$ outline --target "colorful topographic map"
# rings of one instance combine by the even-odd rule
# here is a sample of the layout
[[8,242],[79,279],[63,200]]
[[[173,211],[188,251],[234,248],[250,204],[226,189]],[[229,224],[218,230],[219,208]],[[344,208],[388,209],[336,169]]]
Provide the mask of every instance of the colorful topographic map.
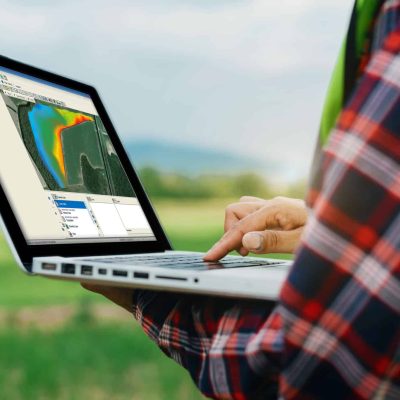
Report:
[[41,183],[46,190],[131,197],[135,195],[133,188],[125,172],[101,118],[97,115],[91,114],[41,101],[30,102],[12,97],[5,94],[0,90],[0,95],[8,108],[10,115],[31,158]]
[[62,135],[64,130],[86,122],[93,122],[93,118],[87,115],[81,113],[55,107],[44,104],[36,103],[28,113],[30,123],[34,137],[35,142],[40,155],[47,168],[59,186],[62,188],[66,187],[67,183],[66,169],[63,148]]

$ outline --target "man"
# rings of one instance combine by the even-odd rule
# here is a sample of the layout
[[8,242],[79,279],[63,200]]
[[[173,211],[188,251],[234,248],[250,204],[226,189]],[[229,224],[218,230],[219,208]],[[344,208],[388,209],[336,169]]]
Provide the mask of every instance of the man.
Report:
[[[228,208],[226,218],[226,234],[206,255],[206,259],[218,259],[235,248],[242,254],[294,250],[304,229],[293,267],[282,290],[278,304],[274,306],[264,302],[248,302],[140,291],[133,292],[133,312],[147,333],[165,353],[185,367],[201,390],[208,396],[221,399],[264,399],[268,398],[303,399],[400,399],[400,21],[400,0],[357,0],[348,35],[336,68],[324,110],[319,140],[324,149],[316,156],[311,188],[308,195],[309,217],[301,201],[281,198],[268,201],[248,197]],[[132,309],[132,292],[127,289],[89,287],[128,309]]]

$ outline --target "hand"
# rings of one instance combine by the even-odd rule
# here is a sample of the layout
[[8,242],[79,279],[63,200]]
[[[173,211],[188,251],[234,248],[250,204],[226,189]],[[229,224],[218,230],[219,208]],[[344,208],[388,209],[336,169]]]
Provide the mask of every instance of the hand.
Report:
[[[247,255],[250,251],[254,253],[293,252],[297,246],[304,226],[307,219],[307,213],[304,201],[300,200],[281,197],[277,197],[271,200],[266,200],[254,197],[245,196],[240,199],[240,202],[229,205],[226,210],[224,229],[226,233],[205,256],[205,260],[210,261],[217,260],[223,257],[232,250],[236,249],[243,255]],[[132,305],[133,289],[82,283],[83,288],[102,295],[132,313]]]
[[246,196],[241,198],[240,202],[229,205],[226,210],[225,221],[225,234],[209,251],[203,258],[207,261],[216,261],[223,257],[231,251],[236,249],[243,257],[250,252],[259,254],[268,253],[290,253],[294,252],[299,243],[302,232],[307,220],[307,210],[303,200],[279,197],[269,200],[265,200],[253,197]]
[[116,304],[127,310],[128,312],[132,313],[133,289],[128,288],[114,287],[104,286],[100,285],[96,285],[85,283],[81,283],[82,287],[90,291],[100,294],[104,296]]

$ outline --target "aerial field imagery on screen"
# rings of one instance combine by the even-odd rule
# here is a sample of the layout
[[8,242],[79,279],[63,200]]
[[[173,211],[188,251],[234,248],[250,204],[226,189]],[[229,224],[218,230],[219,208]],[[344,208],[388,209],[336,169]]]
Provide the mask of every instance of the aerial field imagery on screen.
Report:
[[28,151],[44,189],[58,191],[92,194],[134,197],[135,194],[112,144],[101,119],[97,116],[40,101],[34,103],[1,94],[19,133]]

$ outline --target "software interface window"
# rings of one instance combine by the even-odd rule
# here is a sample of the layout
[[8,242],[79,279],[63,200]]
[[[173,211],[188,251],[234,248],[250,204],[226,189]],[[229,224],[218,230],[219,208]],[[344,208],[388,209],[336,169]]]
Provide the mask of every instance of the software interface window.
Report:
[[0,179],[28,243],[32,244],[104,241],[156,240],[138,200],[90,96],[0,67]]

